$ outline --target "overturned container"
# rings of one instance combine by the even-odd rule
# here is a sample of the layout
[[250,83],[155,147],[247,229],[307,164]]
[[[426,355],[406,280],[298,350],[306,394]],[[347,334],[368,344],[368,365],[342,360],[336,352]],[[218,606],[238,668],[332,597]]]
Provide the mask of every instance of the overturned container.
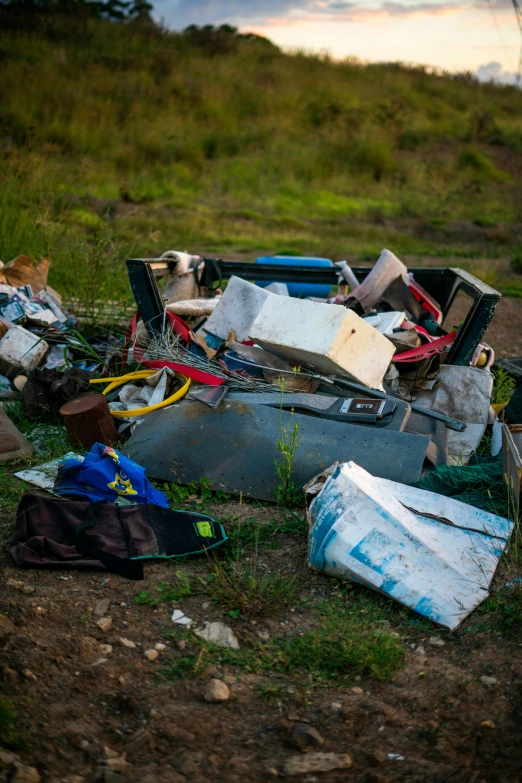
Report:
[[88,394],[82,397],[72,400],[61,407],[60,412],[73,447],[79,446],[88,451],[95,443],[103,443],[107,445],[113,445],[118,439],[118,433],[106,399],[102,394]]

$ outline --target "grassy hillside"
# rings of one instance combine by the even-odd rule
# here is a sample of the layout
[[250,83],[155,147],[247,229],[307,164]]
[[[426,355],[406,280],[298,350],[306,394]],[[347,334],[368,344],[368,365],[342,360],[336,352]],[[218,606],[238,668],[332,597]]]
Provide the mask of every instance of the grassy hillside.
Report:
[[70,296],[122,298],[129,295],[121,262],[127,254],[153,254],[170,248],[253,257],[258,252],[313,254],[357,260],[374,259],[384,245],[418,264],[430,256],[457,259],[509,293],[522,292],[522,277],[509,273],[509,260],[522,252],[522,91],[391,65],[365,66],[302,54],[286,56],[268,42],[223,33],[173,34],[151,25],[56,19],[30,31],[0,31],[0,257],[5,262],[22,251],[37,256],[49,251],[53,262],[51,283]]

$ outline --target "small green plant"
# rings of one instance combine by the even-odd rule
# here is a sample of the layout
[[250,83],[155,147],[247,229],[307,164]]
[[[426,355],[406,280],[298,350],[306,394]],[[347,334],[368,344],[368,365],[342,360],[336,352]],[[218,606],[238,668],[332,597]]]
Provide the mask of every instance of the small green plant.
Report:
[[276,702],[280,703],[284,698],[288,696],[288,688],[282,684],[275,682],[259,682],[256,687],[256,691],[259,697],[268,702]]
[[285,426],[283,418],[283,402],[286,383],[284,379],[280,377],[279,384],[281,392],[280,415],[280,437],[277,442],[277,448],[281,455],[281,459],[274,461],[276,473],[279,483],[274,492],[279,505],[289,508],[299,505],[302,500],[302,489],[292,481],[292,474],[294,461],[300,444],[299,425],[296,421],[291,425]]
[[246,565],[243,559],[223,562],[214,559],[214,567],[207,580],[199,579],[202,585],[216,603],[228,610],[232,617],[242,615],[246,617],[261,616],[279,610],[292,601],[295,596],[295,579],[288,579],[273,573],[260,574],[256,555],[251,565]]
[[499,366],[493,372],[494,381],[491,400],[493,404],[503,404],[508,402],[514,391],[516,386],[515,380],[503,367]]
[[522,639],[522,584],[518,569],[515,574],[513,583],[499,590],[494,590],[488,598],[480,605],[479,610],[489,616],[490,625],[499,630],[508,638],[518,640]]
[[0,698],[0,745],[7,746],[14,746],[18,744],[18,738],[16,730],[16,726],[17,716],[16,711],[11,701],[6,698]]
[[511,270],[517,274],[522,274],[522,253],[518,253],[512,257],[510,262],[510,266]]
[[174,578],[171,582],[163,582],[155,586],[156,595],[152,595],[146,591],[140,592],[135,598],[135,602],[138,604],[152,605],[152,606],[169,601],[178,602],[182,601],[184,598],[193,594],[193,586],[188,575],[182,571],[176,570]]
[[170,665],[162,668],[160,673],[167,679],[175,680],[188,678],[197,674],[202,662],[204,651],[203,646],[199,652],[177,657]]
[[166,495],[170,506],[178,507],[195,502],[199,504],[220,504],[225,503],[231,498],[231,494],[220,490],[212,490],[210,479],[206,478],[202,478],[197,481],[190,482],[187,486],[174,482],[164,484],[161,488]]

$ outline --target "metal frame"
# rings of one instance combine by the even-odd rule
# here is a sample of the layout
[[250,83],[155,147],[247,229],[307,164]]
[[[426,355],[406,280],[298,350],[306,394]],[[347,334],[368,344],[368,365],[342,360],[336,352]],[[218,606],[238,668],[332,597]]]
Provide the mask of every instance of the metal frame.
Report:
[[[461,268],[413,268],[408,270],[413,274],[416,280],[441,306],[445,317],[458,292],[463,290],[474,302],[459,330],[446,360],[447,364],[465,366],[470,364],[474,351],[482,339],[495,313],[502,294]],[[316,283],[336,285],[339,281],[339,270],[335,267],[302,267],[298,265],[262,264],[216,260],[212,259],[205,266],[202,284],[209,287],[234,275],[250,281],[262,281]],[[126,263],[131,287],[141,316],[149,332],[156,333],[162,330],[164,314],[164,304],[157,286],[156,280],[174,271],[176,263],[157,259],[128,259]],[[352,267],[352,271],[360,282],[369,274],[372,268]]]

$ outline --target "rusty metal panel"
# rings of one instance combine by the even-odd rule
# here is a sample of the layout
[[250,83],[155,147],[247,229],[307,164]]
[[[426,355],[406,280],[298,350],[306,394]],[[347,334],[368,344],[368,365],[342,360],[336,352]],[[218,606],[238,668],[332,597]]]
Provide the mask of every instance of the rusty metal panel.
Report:
[[277,483],[274,462],[280,459],[277,443],[281,436],[281,423],[289,431],[298,423],[300,443],[294,463],[293,481],[301,486],[316,474],[337,461],[342,462],[353,460],[374,475],[405,483],[418,481],[430,440],[427,436],[340,423],[288,412],[262,405],[226,401],[216,410],[196,401],[185,400],[180,404],[148,414],[127,443],[124,453],[144,467],[149,477],[186,484],[201,478],[209,479],[213,488],[234,492],[274,502]]
[[520,498],[522,485],[522,430],[517,427],[512,427],[502,424],[502,449],[503,471],[504,478],[508,486],[508,490],[513,501],[518,516],[521,506],[521,502]]

